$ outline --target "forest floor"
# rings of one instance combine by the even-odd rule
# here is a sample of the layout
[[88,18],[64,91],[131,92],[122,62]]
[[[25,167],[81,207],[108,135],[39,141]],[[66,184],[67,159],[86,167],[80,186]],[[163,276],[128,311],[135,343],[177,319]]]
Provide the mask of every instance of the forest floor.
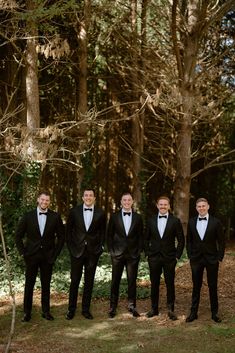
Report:
[[[108,311],[109,305],[108,300],[93,299],[91,311],[94,316],[94,320],[87,320],[80,315],[80,299],[76,316],[70,322],[65,319],[68,296],[60,293],[52,293],[51,300],[52,308],[51,312],[55,316],[55,321],[47,321],[41,317],[40,298],[40,291],[35,291],[33,312],[31,322],[21,323],[22,311],[22,293],[16,295],[16,305],[17,303],[15,330],[10,349],[11,353],[62,353],[66,352],[73,353],[136,353],[140,352],[151,353],[235,353],[235,244],[228,246],[224,260],[220,265],[219,280],[219,300],[220,308],[219,312],[222,319],[222,323],[217,324],[212,321],[209,306],[208,289],[205,276],[202,291],[198,319],[191,323],[186,323],[185,320],[190,308],[192,285],[190,267],[188,261],[176,270],[176,303],[175,310],[178,316],[178,321],[172,321],[168,319],[165,305],[166,297],[164,281],[160,289],[160,315],[149,319],[144,316],[150,308],[150,299],[137,300],[137,308],[141,315],[138,319],[134,318],[128,313],[126,300],[122,299],[119,303],[117,316],[113,319],[108,318]],[[11,305],[8,298],[0,296],[0,353],[5,351],[11,324]],[[149,286],[149,281],[139,285]]]

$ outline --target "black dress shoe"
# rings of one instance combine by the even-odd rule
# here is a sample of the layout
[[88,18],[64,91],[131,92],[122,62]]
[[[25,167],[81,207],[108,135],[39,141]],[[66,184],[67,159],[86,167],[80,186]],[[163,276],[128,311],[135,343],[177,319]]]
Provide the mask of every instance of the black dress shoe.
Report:
[[88,311],[82,311],[82,315],[87,319],[92,320],[93,318],[92,314]]
[[74,318],[75,312],[73,311],[68,311],[66,315],[66,319],[68,320],[72,320]]
[[112,308],[110,308],[109,312],[109,316],[110,318],[114,318],[116,315],[116,309]]
[[47,319],[45,320],[53,321],[54,319],[54,317],[49,313],[51,312],[45,312],[47,313],[42,313],[42,318]]
[[186,322],[188,323],[193,321],[197,319],[198,319],[198,315],[196,313],[192,313],[186,318]]
[[24,315],[21,321],[23,322],[27,322],[31,320],[31,315],[29,314],[24,314]]
[[178,319],[174,312],[173,311],[169,311],[168,314],[169,319],[174,320],[172,321],[176,321]]
[[129,312],[131,312],[134,318],[135,317],[140,317],[140,315],[137,311],[136,308],[132,307],[130,307],[129,310]]
[[155,316],[159,315],[159,314],[158,310],[155,309],[151,309],[151,310],[147,312],[146,316],[147,318],[151,318]]
[[218,314],[214,314],[213,316],[212,314],[212,320],[213,320],[217,323],[219,323],[223,321],[220,319],[221,318],[216,315]]

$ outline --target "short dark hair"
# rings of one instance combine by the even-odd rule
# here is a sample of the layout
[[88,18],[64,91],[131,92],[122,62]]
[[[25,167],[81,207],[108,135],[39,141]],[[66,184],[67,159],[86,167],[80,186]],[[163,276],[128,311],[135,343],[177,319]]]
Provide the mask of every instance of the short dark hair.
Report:
[[95,194],[96,196],[95,189],[91,187],[85,187],[83,190],[83,196],[86,190],[87,191],[92,191],[95,197]]
[[130,193],[132,192],[126,191],[122,193],[121,196],[121,200],[123,196],[129,195],[133,198],[132,194]]
[[49,191],[45,190],[41,190],[40,192],[39,190],[38,197],[40,197],[41,195],[45,195],[50,197],[50,195]]

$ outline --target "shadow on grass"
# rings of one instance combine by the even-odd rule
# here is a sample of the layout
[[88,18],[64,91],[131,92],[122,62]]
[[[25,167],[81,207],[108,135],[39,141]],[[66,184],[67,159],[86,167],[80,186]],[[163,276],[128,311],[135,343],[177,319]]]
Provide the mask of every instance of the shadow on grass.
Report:
[[[55,317],[55,321],[47,321],[41,317],[40,298],[40,291],[35,294],[35,303],[33,307],[32,318],[29,323],[21,323],[22,311],[22,296],[17,298],[17,308],[15,332],[12,345],[11,352],[26,353],[62,353],[66,352],[73,353],[120,353],[124,352],[135,353],[141,352],[156,353],[234,353],[235,341],[235,318],[233,317],[221,324],[215,324],[211,320],[203,321],[198,320],[190,324],[185,324],[185,316],[181,315],[177,321],[170,321],[164,311],[158,318],[146,319],[144,310],[149,306],[149,300],[138,301],[138,305],[142,308],[140,319],[133,318],[127,310],[125,301],[120,302],[117,315],[113,320],[107,317],[108,305],[108,300],[93,300],[91,311],[94,316],[94,320],[87,320],[80,314],[81,306],[79,300],[77,312],[73,320],[69,321],[64,318],[67,310],[67,295],[52,294],[52,312]],[[4,310],[0,312],[1,322],[0,326],[1,334],[0,343],[2,347],[8,334],[10,324],[11,308],[9,304],[5,303]]]
[[[208,295],[208,289],[204,280],[203,284],[198,321],[189,324],[185,324],[185,316],[187,315],[191,298],[191,275],[188,262],[177,270],[176,277],[176,312],[178,316],[178,320],[174,322],[168,319],[165,304],[166,297],[165,292],[165,285],[160,286],[160,316],[148,319],[144,316],[150,306],[147,262],[143,259],[140,264],[137,308],[141,315],[138,319],[133,318],[127,310],[126,291],[126,279],[124,274],[121,287],[120,293],[125,299],[120,299],[117,316],[113,319],[109,319],[107,314],[109,305],[108,299],[110,288],[111,269],[109,256],[105,253],[101,257],[97,273],[91,310],[94,316],[94,320],[86,320],[81,314],[81,295],[78,302],[78,309],[73,320],[69,321],[65,319],[68,302],[68,290],[70,281],[69,274],[69,262],[67,262],[67,269],[62,259],[56,266],[53,276],[52,310],[55,320],[51,322],[47,321],[41,317],[40,296],[40,290],[35,290],[32,320],[28,323],[21,323],[23,293],[16,295],[17,307],[15,333],[10,352],[27,353],[62,353],[66,352],[73,353],[141,353],[235,353],[234,280],[235,257],[229,253],[225,256],[225,260],[220,269],[220,296],[223,322],[219,324],[214,323],[211,319]],[[4,350],[11,322],[11,307],[8,301],[0,296],[0,352]],[[146,297],[139,294],[146,289]],[[57,289],[63,286],[63,292]],[[145,280],[147,284],[143,286]]]

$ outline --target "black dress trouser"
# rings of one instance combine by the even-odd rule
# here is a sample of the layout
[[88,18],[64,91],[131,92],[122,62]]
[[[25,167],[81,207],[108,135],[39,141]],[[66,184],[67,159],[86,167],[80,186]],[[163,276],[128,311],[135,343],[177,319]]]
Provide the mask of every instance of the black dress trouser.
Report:
[[34,286],[37,278],[38,271],[40,271],[41,291],[41,299],[42,313],[46,313],[50,311],[50,285],[52,274],[53,264],[49,263],[45,255],[41,249],[38,252],[30,256],[25,257],[26,270],[25,277],[24,303],[24,310],[25,314],[30,314],[32,309],[33,295]]

